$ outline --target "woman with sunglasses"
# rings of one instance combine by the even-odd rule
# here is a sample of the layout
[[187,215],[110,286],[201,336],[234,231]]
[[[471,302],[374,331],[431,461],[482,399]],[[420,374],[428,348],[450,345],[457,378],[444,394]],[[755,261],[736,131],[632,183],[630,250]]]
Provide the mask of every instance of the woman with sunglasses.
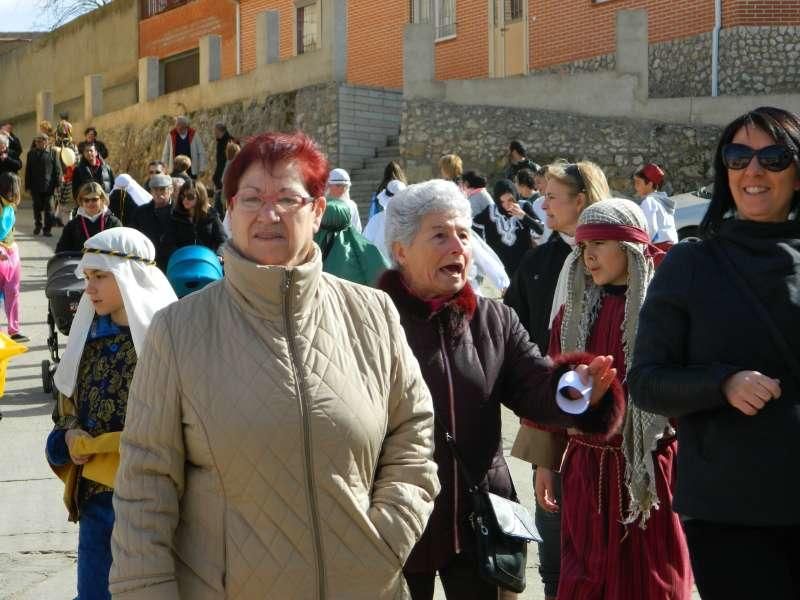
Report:
[[640,318],[633,368],[627,375],[632,397],[642,409],[676,418],[679,444],[677,485],[673,508],[683,517],[696,581],[703,599],[769,598],[775,600],[800,598],[800,478],[796,477],[800,456],[800,329],[800,158],[800,115],[764,106],[738,118],[724,130],[714,158],[715,173],[714,196],[701,226],[703,242],[674,246],[651,282]]
[[65,225],[60,238],[56,246],[56,253],[65,252],[78,252],[82,251],[84,243],[91,237],[100,232],[113,227],[121,227],[123,223],[108,209],[109,199],[101,185],[96,182],[88,182],[83,185],[78,192],[76,200],[78,205],[76,216]]

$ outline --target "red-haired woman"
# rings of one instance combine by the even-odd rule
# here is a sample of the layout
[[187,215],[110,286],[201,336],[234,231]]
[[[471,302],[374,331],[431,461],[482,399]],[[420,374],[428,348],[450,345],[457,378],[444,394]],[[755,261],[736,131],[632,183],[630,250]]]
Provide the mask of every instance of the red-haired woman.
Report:
[[430,396],[391,302],[382,292],[323,274],[321,251],[312,241],[324,211],[328,163],[311,139],[302,134],[265,133],[250,140],[229,166],[223,180],[233,235],[224,248],[225,276],[223,283],[206,287],[156,316],[137,368],[129,396],[115,504],[117,519],[113,540],[112,594],[133,598],[311,598],[392,599],[406,596],[402,565],[425,528],[439,486],[433,454],[433,416]]

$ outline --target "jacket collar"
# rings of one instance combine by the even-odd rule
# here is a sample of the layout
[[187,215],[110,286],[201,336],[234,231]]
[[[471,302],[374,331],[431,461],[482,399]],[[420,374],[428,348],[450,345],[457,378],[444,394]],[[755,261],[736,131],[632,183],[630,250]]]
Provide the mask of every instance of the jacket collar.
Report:
[[311,258],[305,263],[296,267],[290,267],[267,265],[259,265],[241,255],[230,242],[224,246],[225,276],[225,286],[237,304],[245,311],[259,318],[276,321],[284,318],[284,310],[289,309],[291,318],[299,318],[308,314],[315,307],[322,270],[321,252],[315,243]]
[[393,269],[386,271],[379,280],[378,287],[389,295],[400,313],[410,314],[422,320],[431,320],[441,314],[451,333],[455,333],[471,320],[477,308],[477,298],[469,283],[465,284],[464,288],[451,298],[444,301],[427,301],[419,298],[411,292],[399,270]]

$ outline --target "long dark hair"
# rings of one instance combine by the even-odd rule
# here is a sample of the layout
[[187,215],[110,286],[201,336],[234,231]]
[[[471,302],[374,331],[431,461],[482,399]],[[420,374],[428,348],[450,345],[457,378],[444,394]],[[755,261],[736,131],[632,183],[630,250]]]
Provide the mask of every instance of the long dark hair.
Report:
[[376,194],[378,194],[385,189],[389,182],[393,180],[398,180],[407,183],[406,177],[401,166],[395,161],[390,161],[385,167],[382,181],[376,189]]
[[[187,216],[195,223],[207,217],[210,211],[210,202],[207,191],[203,183],[188,179],[180,188],[177,200],[176,205],[173,209],[176,213]],[[190,214],[183,205],[183,199],[187,196],[192,196],[197,200]]]
[[[796,113],[773,107],[760,107],[741,116],[728,125],[721,135],[714,157],[714,184],[713,195],[706,213],[700,225],[701,236],[705,238],[712,237],[716,234],[723,219],[728,212],[735,209],[735,205],[729,184],[728,171],[722,160],[722,151],[725,145],[731,142],[738,131],[744,127],[754,127],[768,134],[774,139],[775,143],[789,147],[793,153],[795,167],[800,175],[800,117]],[[800,191],[795,190],[791,206],[795,209],[800,203]],[[800,217],[800,212],[795,218]]]

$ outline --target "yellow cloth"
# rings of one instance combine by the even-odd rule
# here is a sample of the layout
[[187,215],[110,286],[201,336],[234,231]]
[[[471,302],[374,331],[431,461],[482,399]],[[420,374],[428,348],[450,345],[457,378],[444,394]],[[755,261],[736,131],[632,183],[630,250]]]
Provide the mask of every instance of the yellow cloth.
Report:
[[13,357],[23,353],[27,351],[27,348],[13,340],[7,335],[3,333],[0,333],[0,396],[3,395],[5,387],[6,371],[8,360]]
[[92,438],[80,437],[75,440],[73,452],[77,454],[94,456],[83,467],[82,476],[89,479],[110,487],[114,487],[114,481],[119,464],[119,449],[121,432],[110,432]]

